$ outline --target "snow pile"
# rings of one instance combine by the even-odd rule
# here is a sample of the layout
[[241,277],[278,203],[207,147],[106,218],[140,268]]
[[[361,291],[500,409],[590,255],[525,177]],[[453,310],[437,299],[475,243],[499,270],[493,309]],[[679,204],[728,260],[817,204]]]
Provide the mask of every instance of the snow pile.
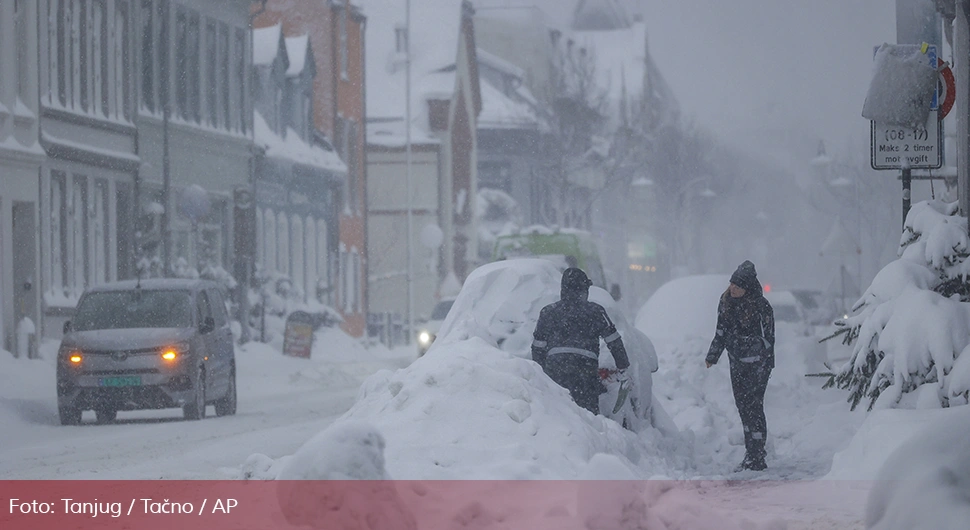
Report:
[[856,314],[838,323],[845,328],[845,342],[854,345],[852,356],[838,374],[837,384],[850,391],[853,408],[866,397],[870,408],[932,408],[967,404],[970,391],[970,355],[961,355],[970,345],[970,291],[967,280],[970,269],[970,261],[966,260],[970,247],[966,230],[966,218],[957,215],[957,205],[933,200],[915,204],[907,217],[898,259],[882,269],[853,309]]
[[[705,367],[704,360],[715,331],[718,300],[729,284],[729,275],[699,275],[675,279],[660,287],[638,312],[636,320],[637,328],[647,334],[656,346],[660,369],[654,379],[654,394],[658,409],[667,411],[676,425],[692,443],[693,464],[699,475],[717,477],[728,474],[743,456],[743,431],[734,401],[726,357],[710,370]],[[770,378],[765,401],[768,426],[769,478],[815,478],[828,472],[833,452],[851,438],[863,418],[841,407],[845,397],[841,392],[821,389],[821,381],[806,377],[806,370],[820,355],[815,340],[776,326],[776,365]]]
[[834,455],[831,472],[826,475],[825,479],[844,480],[875,480],[877,476],[891,454],[907,441],[919,433],[926,432],[928,427],[951,412],[950,410],[913,410],[886,409],[871,412],[865,419],[846,447]]
[[[668,437],[647,425],[637,434],[602,416],[595,416],[574,404],[565,389],[552,382],[530,358],[531,334],[541,307],[558,299],[561,274],[550,261],[524,258],[481,266],[468,277],[431,350],[407,368],[394,372],[384,370],[368,378],[359,390],[357,402],[335,425],[353,421],[374,425],[387,439],[387,471],[397,479],[560,479],[581,477],[595,454],[615,456],[626,477],[681,476],[686,465],[684,442],[676,435]],[[620,330],[648,378],[656,360],[638,353],[646,348],[634,329]],[[590,297],[607,296],[598,291]]]
[[[385,440],[374,427],[365,423],[343,422],[328,428],[307,442],[283,465],[278,476],[277,497],[282,513],[290,524],[324,528],[414,529],[417,525],[412,514],[402,502],[393,484],[382,482],[390,479],[384,467]],[[328,480],[363,480],[367,482],[355,487],[330,487],[301,481],[323,481]]]
[[389,480],[384,459],[385,441],[381,434],[373,427],[365,423],[343,422],[323,431],[303,445],[283,466],[278,476],[278,480]]
[[966,409],[942,411],[930,426],[906,442],[890,456],[881,469],[871,492],[866,510],[866,527],[871,530],[906,530],[916,528],[931,528],[935,530],[954,530],[966,528],[970,517],[970,445],[966,444],[970,436],[970,416]]

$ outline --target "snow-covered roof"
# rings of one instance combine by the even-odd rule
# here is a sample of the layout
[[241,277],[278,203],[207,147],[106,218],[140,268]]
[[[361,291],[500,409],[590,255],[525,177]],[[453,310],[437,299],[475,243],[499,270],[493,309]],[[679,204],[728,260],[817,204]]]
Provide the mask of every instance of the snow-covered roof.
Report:
[[278,55],[282,29],[280,24],[275,25],[262,28],[253,29],[252,35],[253,41],[253,64],[257,66],[265,66],[271,64]]
[[668,110],[676,111],[677,107],[676,99],[648,52],[646,26],[641,22],[635,22],[627,28],[599,31],[574,31],[572,35],[577,44],[587,49],[588,53],[593,54],[596,74],[599,86],[606,91],[611,105],[612,114],[617,115],[620,103],[625,95],[628,103],[637,100],[644,95],[644,89],[651,90],[650,99],[664,101],[669,105]]
[[306,60],[309,42],[309,38],[307,34],[291,37],[285,38],[285,45],[289,61],[289,67],[285,74],[290,77],[300,75],[303,71],[306,65]]
[[523,102],[516,101],[508,97],[484,79],[480,81],[483,105],[477,124],[479,129],[500,128],[535,128],[539,126],[539,120],[533,108]]
[[624,27],[630,24],[631,18],[624,8],[615,0],[579,0],[573,13],[572,25],[573,29],[602,29]]
[[512,76],[522,79],[525,75],[525,71],[521,68],[505,60],[498,56],[484,50],[479,47],[476,51],[477,57],[479,61],[490,66],[495,69]]
[[[429,94],[450,96],[454,89],[454,72],[447,76],[434,73],[456,63],[462,4],[461,0],[420,0],[411,3],[411,16],[410,45],[412,60],[412,119],[415,124],[426,124],[426,107],[422,103]],[[402,117],[405,113],[405,68],[404,55],[397,52],[396,29],[403,27],[406,19],[405,2],[398,0],[358,0],[367,18],[366,31],[366,50],[367,108],[369,117],[379,118]]]
[[258,112],[254,112],[254,139],[256,144],[265,149],[267,156],[283,159],[336,172],[347,173],[347,167],[335,152],[329,151],[315,145],[308,144],[292,129],[288,128],[285,138],[277,135],[268,125],[265,120]]

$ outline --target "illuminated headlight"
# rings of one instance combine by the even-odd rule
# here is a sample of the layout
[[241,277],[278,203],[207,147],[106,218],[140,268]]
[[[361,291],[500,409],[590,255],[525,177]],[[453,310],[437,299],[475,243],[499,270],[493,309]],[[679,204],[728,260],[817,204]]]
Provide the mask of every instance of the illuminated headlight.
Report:
[[81,363],[83,359],[82,353],[79,349],[75,348],[69,348],[61,347],[58,353],[59,357],[70,364],[77,365]]
[[180,357],[188,353],[189,351],[189,342],[181,342],[161,349],[160,354],[163,360],[170,362],[174,362]]
[[432,335],[426,331],[421,331],[418,336],[418,341],[423,345],[431,344],[430,343],[432,339]]

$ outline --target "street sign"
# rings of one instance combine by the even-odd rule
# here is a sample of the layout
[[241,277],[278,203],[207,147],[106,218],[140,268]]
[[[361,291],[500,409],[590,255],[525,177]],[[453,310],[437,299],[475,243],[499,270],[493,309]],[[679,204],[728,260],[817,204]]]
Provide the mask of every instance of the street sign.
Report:
[[306,358],[310,358],[313,344],[313,320],[311,314],[301,311],[294,311],[288,317],[285,324],[283,354],[285,355]]
[[943,165],[942,142],[943,137],[942,122],[938,117],[938,110],[931,110],[926,126],[913,128],[883,125],[871,121],[871,167],[876,170],[901,169],[908,164],[910,169],[939,169]]
[[[918,127],[909,127],[871,122],[871,167],[876,170],[898,170],[907,167],[911,169],[940,169],[943,164],[943,127],[940,112],[939,88],[934,92],[926,125]],[[925,51],[928,61],[934,69],[938,69],[939,63],[936,46],[926,46]]]

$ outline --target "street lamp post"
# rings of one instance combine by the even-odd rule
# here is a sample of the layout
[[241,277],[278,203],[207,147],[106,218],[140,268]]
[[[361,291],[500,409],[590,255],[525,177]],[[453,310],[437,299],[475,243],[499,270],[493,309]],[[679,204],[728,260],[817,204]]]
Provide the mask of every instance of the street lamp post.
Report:
[[411,344],[413,332],[414,309],[413,288],[413,224],[412,201],[412,157],[411,134],[411,73],[412,61],[410,51],[410,41],[411,17],[410,0],[406,0],[405,5],[405,77],[405,117],[406,183],[406,243],[407,247],[406,274],[407,300],[407,344]]
[[[683,227],[684,224],[695,215],[693,199],[698,196],[707,199],[711,199],[717,196],[716,192],[709,187],[709,177],[698,177],[689,181],[682,186],[680,192],[684,196],[683,207],[681,213],[682,225],[678,227],[678,231],[682,233]],[[688,243],[683,242],[684,238],[682,234],[680,245],[681,247],[678,258],[682,262],[677,266],[687,267],[687,256],[689,248],[693,248],[693,242],[692,238]],[[705,184],[705,187],[699,191],[694,192],[694,187],[698,184]],[[690,236],[693,231],[688,231],[688,239]]]

